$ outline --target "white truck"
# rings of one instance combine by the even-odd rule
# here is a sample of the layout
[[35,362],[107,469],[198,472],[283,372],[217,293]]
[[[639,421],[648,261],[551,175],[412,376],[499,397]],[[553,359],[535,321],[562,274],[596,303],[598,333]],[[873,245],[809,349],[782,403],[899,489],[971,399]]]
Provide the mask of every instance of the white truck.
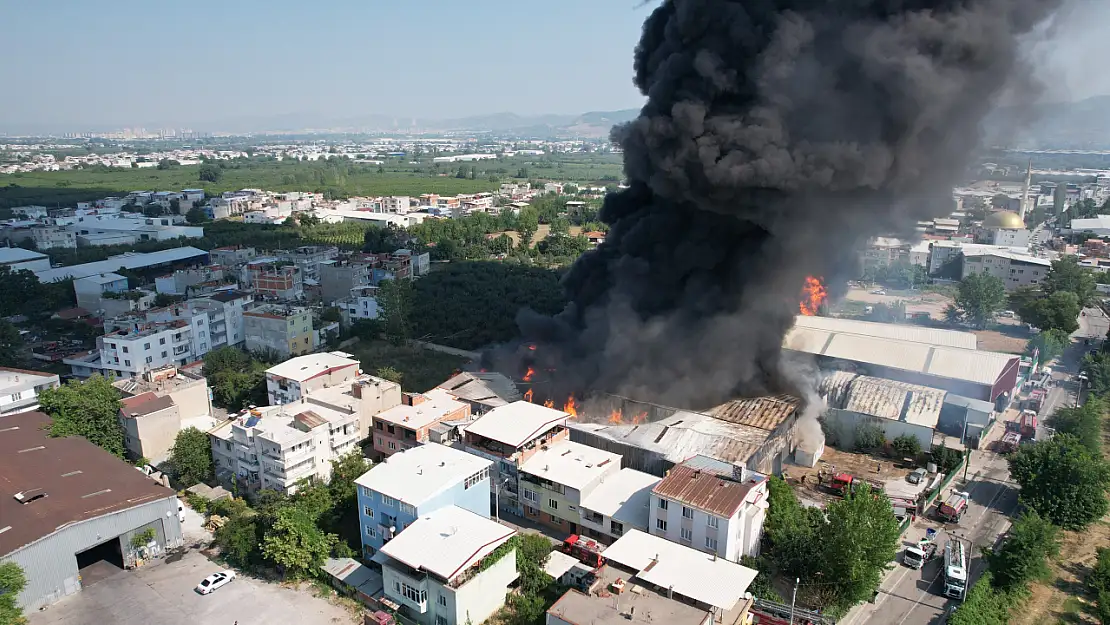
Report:
[[945,596],[956,599],[963,600],[966,594],[967,582],[966,556],[963,543],[957,539],[949,539],[945,547],[944,560],[945,569],[944,590]]
[[928,562],[935,557],[937,550],[937,544],[930,538],[922,538],[916,545],[905,548],[903,555],[903,563],[908,567],[915,570],[920,569]]

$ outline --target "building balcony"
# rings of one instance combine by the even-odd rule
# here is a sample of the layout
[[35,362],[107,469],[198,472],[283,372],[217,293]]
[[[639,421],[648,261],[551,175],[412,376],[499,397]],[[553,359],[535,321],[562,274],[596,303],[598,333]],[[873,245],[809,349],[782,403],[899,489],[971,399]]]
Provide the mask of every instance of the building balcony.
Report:
[[254,458],[240,454],[237,458],[239,462],[248,465],[255,467],[259,467],[260,465],[258,458]]

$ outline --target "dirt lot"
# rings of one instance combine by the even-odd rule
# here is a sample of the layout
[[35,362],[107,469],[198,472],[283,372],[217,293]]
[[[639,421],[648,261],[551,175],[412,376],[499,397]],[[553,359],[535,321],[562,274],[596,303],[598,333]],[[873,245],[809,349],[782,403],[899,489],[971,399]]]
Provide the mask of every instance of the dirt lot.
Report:
[[839,498],[827,492],[818,485],[818,474],[823,471],[825,475],[846,472],[860,478],[884,483],[886,491],[893,496],[911,496],[922,489],[924,484],[914,486],[905,480],[911,469],[903,468],[892,458],[843,451],[827,445],[816,467],[810,468],[791,465],[784,473],[784,477],[795,487],[795,491],[804,502],[821,506]]
[[932,319],[944,320],[944,310],[952,302],[951,298],[937,292],[905,291],[887,290],[885,296],[871,293],[872,289],[858,288],[851,288],[845,298],[846,300],[873,304],[880,303],[889,305],[901,301],[906,303],[907,313],[928,313]]
[[1110,545],[1110,524],[1104,521],[1089,527],[1082,532],[1064,532],[1060,555],[1051,565],[1051,581],[1034,583],[1031,587],[1032,592],[1029,599],[1011,619],[1013,625],[1031,625],[1045,623],[1084,623],[1097,624],[1098,620],[1090,613],[1092,607],[1084,593],[1083,578],[1095,562],[1097,548]]
[[1019,354],[1023,353],[1029,338],[1028,333],[1019,333],[1015,332],[1012,334],[1003,333],[995,330],[977,330],[972,332],[978,337],[978,349],[986,351],[990,351]]

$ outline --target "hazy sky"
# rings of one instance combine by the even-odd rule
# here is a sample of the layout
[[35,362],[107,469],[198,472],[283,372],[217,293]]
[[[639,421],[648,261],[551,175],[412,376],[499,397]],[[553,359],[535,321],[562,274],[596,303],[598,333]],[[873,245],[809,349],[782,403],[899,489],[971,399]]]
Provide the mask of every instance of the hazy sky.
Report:
[[[192,128],[211,131],[246,120],[295,114],[297,120],[328,120],[376,113],[399,117],[455,117],[508,111],[521,114],[568,113],[638,107],[643,101],[631,83],[632,52],[642,23],[658,0],[480,0],[472,3],[455,0],[190,0],[186,2],[147,0],[0,0],[0,38],[9,54],[0,65],[0,130],[32,127],[57,131],[131,126]],[[1061,18],[1051,43],[1029,48],[1055,79],[1053,99],[1076,99],[1110,92],[1110,74],[1099,66],[1110,54],[1110,0],[1076,0],[1084,8]]]
[[295,113],[333,117],[377,113],[408,117],[451,117],[508,111],[521,114],[568,113],[638,107],[643,100],[631,82],[633,49],[650,8],[638,0],[481,0],[472,3],[455,0],[191,0],[187,2],[139,0],[0,0],[0,38],[9,54],[0,65],[0,126],[39,124],[75,129],[93,125],[121,126],[163,124],[169,127],[199,127],[224,120]]

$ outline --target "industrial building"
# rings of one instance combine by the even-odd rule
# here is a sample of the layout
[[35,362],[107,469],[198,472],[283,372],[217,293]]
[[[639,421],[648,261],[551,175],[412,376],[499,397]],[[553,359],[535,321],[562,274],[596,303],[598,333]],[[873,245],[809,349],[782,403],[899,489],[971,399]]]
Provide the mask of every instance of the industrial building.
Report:
[[[26,412],[0,417],[0,562],[12,561],[21,567],[28,581],[17,602],[26,612],[47,606],[116,570],[136,566],[183,544],[175,492],[81,437],[50,438],[44,429],[51,419],[42,412]],[[138,545],[135,537],[153,529],[153,539]]]
[[823,370],[841,370],[943,390],[963,397],[990,402],[998,409],[1009,404],[1018,383],[1020,356],[975,349],[974,334],[895,324],[887,324],[816,317],[799,317],[795,326],[784,338],[783,347],[788,350],[810,354],[816,357],[817,363]]
[[696,455],[702,455],[764,474],[781,474],[785,462],[789,462],[802,438],[797,428],[800,399],[786,395],[734,400],[703,413],[655,406],[653,413],[670,412],[667,416],[640,424],[608,424],[573,422],[568,424],[572,441],[606,450],[624,456],[624,466],[661,477],[674,466]]
[[157,267],[164,267],[168,268],[188,265],[207,264],[208,254],[205,250],[187,246],[147,253],[129,252],[100,261],[54,268],[48,266],[41,270],[35,269],[34,272],[42,283],[53,282],[71,278],[77,279],[89,276],[116,272],[122,269],[139,270]]

